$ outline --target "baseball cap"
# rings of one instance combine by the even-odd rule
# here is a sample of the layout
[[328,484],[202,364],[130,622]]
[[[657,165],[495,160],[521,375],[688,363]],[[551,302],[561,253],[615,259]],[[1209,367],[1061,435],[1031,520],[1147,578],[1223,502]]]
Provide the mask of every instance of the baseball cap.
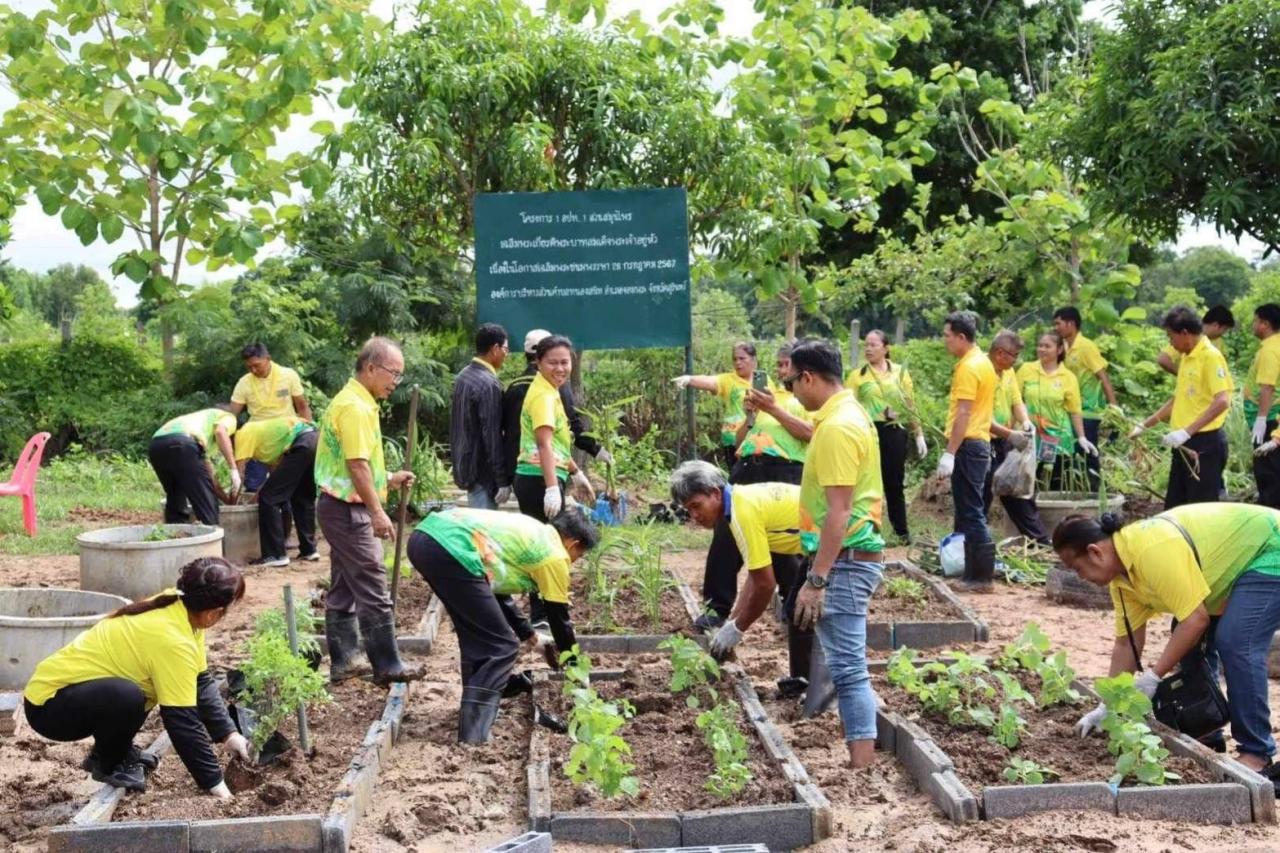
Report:
[[548,331],[543,329],[535,329],[528,332],[525,336],[523,348],[524,352],[528,354],[533,354],[538,343],[552,334]]

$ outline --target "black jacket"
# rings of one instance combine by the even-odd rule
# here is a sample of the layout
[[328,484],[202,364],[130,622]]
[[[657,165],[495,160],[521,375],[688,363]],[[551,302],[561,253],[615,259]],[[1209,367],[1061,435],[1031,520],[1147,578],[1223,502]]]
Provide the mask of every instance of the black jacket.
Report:
[[[514,478],[520,447],[520,418],[524,400],[537,369],[536,364],[530,361],[523,374],[510,382],[503,393],[501,402],[502,436],[506,472],[509,479]],[[571,389],[567,381],[559,390],[576,448],[594,457],[602,447],[594,438],[583,434],[587,428],[574,403]]]
[[503,388],[495,373],[485,366],[472,361],[458,373],[453,390],[450,429],[450,445],[454,481],[459,488],[469,490],[481,484],[494,489],[510,485],[510,475],[504,465],[502,436]]

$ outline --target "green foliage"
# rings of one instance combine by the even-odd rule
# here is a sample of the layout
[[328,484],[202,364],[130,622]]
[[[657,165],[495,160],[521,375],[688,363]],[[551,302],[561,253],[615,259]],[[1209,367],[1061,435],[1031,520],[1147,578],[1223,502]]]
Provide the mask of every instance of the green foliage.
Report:
[[661,527],[650,524],[642,524],[628,527],[620,540],[623,544],[621,555],[628,565],[624,580],[625,584],[636,591],[641,601],[643,612],[652,630],[660,629],[662,601],[665,594],[677,586],[676,581],[662,564],[662,550],[665,532]]
[[1164,769],[1164,763],[1170,754],[1159,737],[1145,724],[1145,719],[1152,711],[1151,701],[1135,687],[1132,673],[1122,673],[1117,676],[1096,681],[1095,686],[1107,709],[1101,725],[1109,737],[1108,750],[1118,757],[1110,784],[1117,785],[1131,777],[1144,785],[1161,785],[1180,776]]
[[627,759],[631,753],[630,745],[617,732],[634,714],[634,707],[625,700],[610,702],[603,700],[590,685],[591,659],[575,645],[572,650],[561,654],[561,663],[565,673],[564,694],[574,700],[568,723],[572,747],[564,768],[567,777],[577,785],[592,784],[605,796],[610,798],[622,795],[635,796],[639,791],[638,779],[630,773],[636,768]]
[[994,722],[991,727],[992,733],[990,737],[992,741],[1011,750],[1017,747],[1026,731],[1026,722],[1017,712],[1016,708],[1011,703],[1001,703]]
[[[416,437],[416,445],[411,466],[416,479],[409,495],[409,505],[421,505],[429,501],[443,500],[443,490],[452,485],[450,472],[443,460],[445,447],[437,443],[425,431],[419,431]],[[384,437],[384,461],[390,473],[404,468],[408,438],[404,437]],[[397,505],[398,495],[390,495],[392,506]]]
[[907,601],[921,608],[926,602],[925,586],[921,583],[911,578],[903,576],[896,576],[887,579],[884,584],[886,595],[891,598]]
[[172,538],[165,528],[162,524],[156,524],[143,536],[142,541],[147,542],[152,542],[167,541]]
[[1010,756],[1009,764],[1003,771],[1002,775],[1005,780],[1013,784],[1030,785],[1037,785],[1045,783],[1050,777],[1059,775],[1056,771],[1030,760]]
[[730,799],[742,790],[753,776],[746,764],[747,756],[747,740],[739,725],[741,709],[735,701],[727,700],[718,703],[699,714],[696,723],[713,755],[715,770],[705,784],[706,789],[722,799]]
[[254,633],[247,643],[248,658],[240,665],[245,677],[245,696],[258,715],[258,725],[251,741],[254,751],[258,750],[286,719],[302,707],[309,707],[331,701],[324,674],[312,669],[306,659],[290,651],[283,613],[276,611],[276,617],[259,616]]
[[714,698],[715,693],[711,685],[720,678],[720,667],[712,657],[708,654],[691,638],[679,635],[672,635],[662,642],[658,649],[670,652],[672,672],[669,688],[672,692],[679,693],[689,692],[687,701],[690,707],[698,707],[701,702],[697,693],[701,690]]
[[[309,607],[296,607],[294,612],[296,634],[299,653],[305,655],[319,652],[318,635],[322,634],[324,629],[323,618]],[[288,638],[288,629],[285,611],[281,608],[272,608],[260,612],[255,620],[254,629],[255,634],[272,633],[281,634]]]

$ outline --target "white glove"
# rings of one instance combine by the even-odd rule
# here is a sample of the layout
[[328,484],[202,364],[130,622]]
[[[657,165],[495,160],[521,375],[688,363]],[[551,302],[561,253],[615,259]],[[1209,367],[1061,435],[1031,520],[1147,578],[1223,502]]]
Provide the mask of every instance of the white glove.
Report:
[[1026,420],[1021,423],[1019,427],[1021,431],[1030,435],[1034,433],[1034,426],[1030,420]]
[[1099,455],[1098,448],[1084,436],[1080,436],[1077,440],[1079,447],[1088,455],[1096,457]]
[[1006,440],[1011,447],[1018,450],[1022,450],[1026,448],[1030,442],[1031,435],[1026,432],[1018,431],[1012,431]]
[[1272,439],[1257,447],[1254,452],[1256,456],[1263,456],[1274,452],[1280,444],[1277,440]]
[[594,489],[591,484],[589,479],[583,470],[580,468],[571,475],[572,482],[579,488],[594,498]]
[[563,500],[559,486],[554,486],[545,489],[543,503],[544,514],[548,520],[559,514],[563,506]]
[[1127,437],[1130,439],[1135,439],[1141,435],[1146,429],[1144,425],[1139,424],[1130,431]]
[[597,460],[606,465],[612,465],[614,461],[613,455],[606,449],[602,447],[597,453],[595,457]]
[[1152,671],[1148,669],[1137,674],[1134,679],[1134,686],[1139,690],[1148,698],[1153,698],[1161,679]]
[[945,478],[950,477],[954,469],[955,459],[954,454],[945,451],[940,458],[938,464],[936,471],[937,476]]
[[1099,703],[1096,708],[1083,716],[1076,724],[1075,728],[1081,737],[1087,737],[1091,732],[1096,731],[1101,732],[1101,725],[1104,718],[1106,716],[1107,710],[1104,704]]
[[1252,441],[1255,446],[1260,445],[1266,440],[1266,420],[1265,416],[1259,416],[1255,418],[1252,430]]
[[678,389],[684,389],[688,387],[693,377],[690,375],[681,375],[671,380],[676,385]]
[[510,499],[512,491],[511,487],[507,486],[503,487],[500,487],[495,494],[494,499],[495,504],[500,507],[506,503]]
[[242,479],[238,469],[232,468],[230,472],[230,477],[231,487],[230,492],[232,496],[238,495],[242,487]]
[[915,439],[918,457],[922,459],[926,457],[928,448],[923,434],[917,433]]
[[243,735],[238,732],[232,732],[222,743],[225,748],[232,754],[240,759],[247,764],[251,763],[250,743]]
[[209,794],[221,800],[230,800],[234,798],[225,781],[222,781],[208,791]]
[[712,656],[717,660],[722,660],[745,637],[745,633],[739,629],[733,619],[726,619],[710,642],[709,649]]
[[1161,442],[1166,446],[1172,448],[1177,448],[1189,441],[1190,435],[1186,430],[1179,429],[1171,432],[1162,437]]

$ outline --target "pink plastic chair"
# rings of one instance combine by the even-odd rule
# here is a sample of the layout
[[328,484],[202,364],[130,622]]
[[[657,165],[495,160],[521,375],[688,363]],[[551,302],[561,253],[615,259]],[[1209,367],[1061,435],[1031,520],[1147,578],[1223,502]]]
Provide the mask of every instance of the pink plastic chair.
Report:
[[22,497],[23,522],[26,533],[33,538],[37,532],[37,519],[35,497],[36,478],[44,448],[51,435],[47,432],[42,432],[33,436],[27,443],[20,455],[12,476],[7,483],[0,483],[0,496],[18,496]]

